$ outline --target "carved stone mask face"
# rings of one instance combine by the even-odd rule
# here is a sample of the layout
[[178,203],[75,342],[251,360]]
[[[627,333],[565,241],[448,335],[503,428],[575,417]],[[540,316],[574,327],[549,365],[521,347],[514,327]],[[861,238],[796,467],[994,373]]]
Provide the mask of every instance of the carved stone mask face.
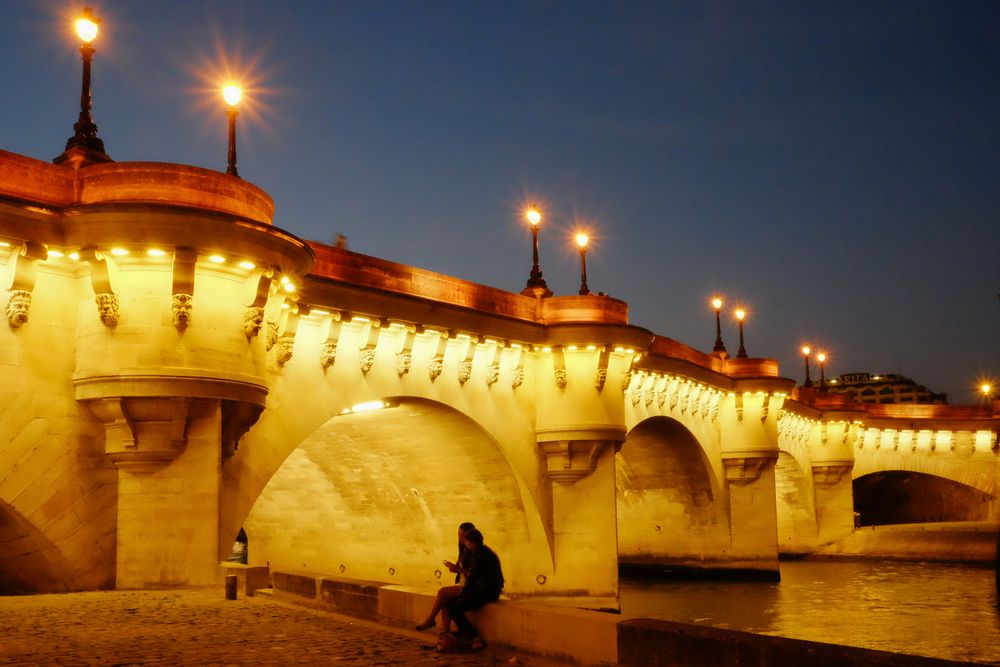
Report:
[[104,293],[97,295],[96,299],[98,308],[99,316],[102,322],[107,326],[112,327],[116,325],[118,321],[118,304],[117,297],[113,294]]
[[12,293],[10,298],[6,307],[6,312],[10,326],[14,327],[18,327],[26,323],[28,319],[31,297],[30,293],[19,290]]
[[264,315],[263,308],[250,308],[246,313],[244,320],[244,332],[247,337],[251,338],[259,334],[261,328],[263,323]]
[[173,300],[172,308],[173,322],[176,327],[181,328],[187,327],[191,321],[193,308],[191,295],[183,294],[175,294]]

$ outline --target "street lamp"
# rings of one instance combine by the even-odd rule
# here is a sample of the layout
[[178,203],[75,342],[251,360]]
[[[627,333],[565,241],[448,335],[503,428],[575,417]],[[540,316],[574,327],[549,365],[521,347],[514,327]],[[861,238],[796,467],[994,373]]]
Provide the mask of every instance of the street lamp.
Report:
[[820,372],[821,374],[819,386],[821,391],[825,391],[825,363],[827,358],[826,354],[822,352],[818,352],[816,356],[818,362],[820,367]]
[[82,43],[80,50],[83,62],[79,120],[74,125],[74,135],[67,140],[65,151],[75,148],[79,148],[100,154],[97,159],[108,160],[102,140],[97,137],[97,127],[93,120],[92,114],[91,75],[91,63],[95,50],[91,43],[98,35],[100,19],[96,18],[89,7],[85,7],[82,15],[74,24],[76,32]]
[[984,403],[988,404],[993,396],[995,390],[991,383],[987,382],[982,382],[978,388],[979,392],[983,398]]
[[809,357],[811,352],[811,348],[807,345],[801,348],[801,352],[803,355],[805,363],[805,380],[803,386],[806,387],[812,387],[812,382],[810,376]]
[[723,304],[723,301],[720,297],[716,296],[711,300],[711,304],[715,311],[717,335],[713,349],[713,353],[722,357],[726,356],[727,352],[722,339],[721,332],[721,312]]
[[747,358],[747,355],[744,344],[744,321],[747,313],[742,308],[738,308],[735,312],[735,315],[738,321],[739,333],[739,348],[736,357],[739,358]]
[[222,94],[228,106],[226,113],[229,121],[228,156],[226,174],[239,178],[236,163],[237,159],[236,152],[236,120],[238,113],[236,106],[242,97],[241,89],[235,85],[229,84],[223,88]]
[[579,248],[581,260],[581,286],[579,291],[579,295],[589,295],[590,293],[587,285],[586,272],[586,252],[589,239],[588,235],[583,232],[578,232],[574,238]]
[[552,292],[548,289],[539,266],[538,239],[538,233],[542,215],[536,208],[529,208],[525,213],[525,218],[531,228],[533,239],[533,263],[529,278],[527,282],[526,287],[521,293],[530,296],[547,297],[552,295]]

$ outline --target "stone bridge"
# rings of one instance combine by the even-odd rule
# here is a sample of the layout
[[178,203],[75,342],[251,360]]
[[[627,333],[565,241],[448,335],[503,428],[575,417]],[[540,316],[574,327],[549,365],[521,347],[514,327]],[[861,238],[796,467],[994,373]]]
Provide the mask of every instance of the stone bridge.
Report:
[[998,519],[997,403],[992,408],[859,406],[795,387],[772,360],[716,357],[628,323],[626,302],[600,295],[543,298],[516,294],[296,238],[272,225],[273,203],[264,191],[238,178],[192,167],[154,163],[48,163],[0,151],[0,284],[6,318],[0,338],[0,592],[184,586],[213,583],[242,526],[248,536],[250,563],[431,587],[445,579],[440,561],[454,556],[457,524],[474,520],[503,558],[508,594],[615,607],[619,562],[744,570],[776,576],[779,552],[808,553],[852,534],[859,491],[861,521],[885,522],[887,506],[916,521],[932,495],[939,520]]

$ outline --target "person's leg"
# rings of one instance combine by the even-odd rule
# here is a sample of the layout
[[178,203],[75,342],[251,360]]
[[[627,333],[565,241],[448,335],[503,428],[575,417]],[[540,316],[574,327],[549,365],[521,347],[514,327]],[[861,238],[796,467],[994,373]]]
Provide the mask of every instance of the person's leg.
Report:
[[436,596],[431,610],[428,616],[423,622],[416,626],[416,630],[426,630],[434,626],[436,617],[444,605],[459,595],[461,591],[461,586],[456,585],[441,587]]
[[464,613],[473,609],[468,606],[468,600],[464,598],[460,597],[448,604],[445,608],[450,620],[453,620],[460,634],[465,637],[471,639],[478,636],[478,632],[474,626],[468,619]]

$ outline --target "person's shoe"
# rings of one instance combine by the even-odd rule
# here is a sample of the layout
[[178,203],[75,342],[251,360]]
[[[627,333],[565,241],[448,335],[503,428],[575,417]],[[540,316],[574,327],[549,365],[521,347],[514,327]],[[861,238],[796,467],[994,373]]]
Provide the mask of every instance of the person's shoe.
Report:
[[416,630],[421,631],[425,631],[436,626],[436,621],[432,619],[431,620],[423,622],[415,626]]
[[475,637],[471,642],[469,648],[473,652],[482,650],[486,647],[486,643],[482,637]]

